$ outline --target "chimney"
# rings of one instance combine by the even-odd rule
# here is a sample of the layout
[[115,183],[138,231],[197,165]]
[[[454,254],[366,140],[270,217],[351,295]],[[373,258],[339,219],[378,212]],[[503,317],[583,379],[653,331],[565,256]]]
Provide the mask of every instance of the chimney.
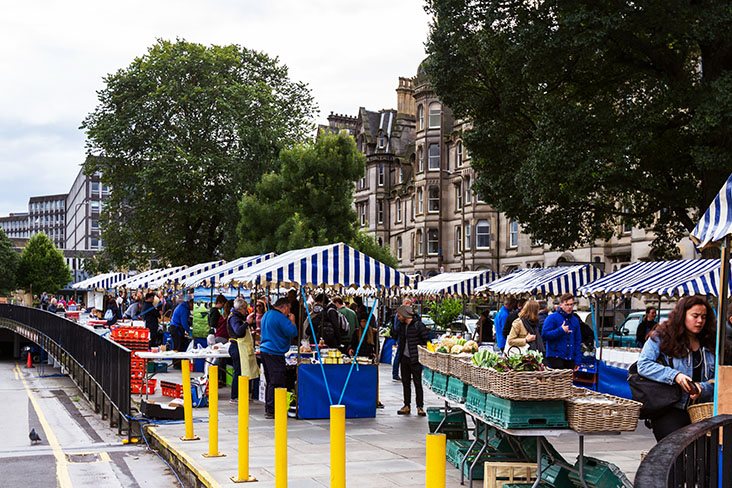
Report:
[[399,77],[399,83],[396,90],[397,94],[397,110],[398,114],[405,114],[416,118],[416,104],[415,104],[413,83],[411,78]]

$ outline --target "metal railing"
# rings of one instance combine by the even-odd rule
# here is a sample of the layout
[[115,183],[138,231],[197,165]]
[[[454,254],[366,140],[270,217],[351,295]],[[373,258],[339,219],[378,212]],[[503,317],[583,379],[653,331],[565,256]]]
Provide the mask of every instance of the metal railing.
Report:
[[131,351],[109,339],[98,334],[92,329],[43,310],[16,305],[0,304],[0,328],[5,328],[37,344],[52,358],[61,365],[63,371],[69,375],[103,419],[109,419],[110,426],[117,427],[120,434],[125,430],[130,434],[128,418],[131,412],[130,371]]
[[732,486],[732,415],[720,415],[682,428],[661,440],[645,457],[636,474],[634,486],[638,488],[712,488]]

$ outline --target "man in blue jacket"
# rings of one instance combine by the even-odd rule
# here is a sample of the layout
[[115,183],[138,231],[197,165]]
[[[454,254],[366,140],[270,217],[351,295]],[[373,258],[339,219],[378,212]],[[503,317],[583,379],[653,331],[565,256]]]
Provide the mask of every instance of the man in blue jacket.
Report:
[[298,330],[293,322],[294,317],[290,310],[290,303],[287,298],[280,298],[274,304],[273,308],[264,314],[261,324],[261,336],[260,355],[264,369],[266,383],[265,402],[265,418],[274,419],[274,388],[281,388],[286,386],[286,369],[285,354],[290,350],[290,339],[298,336]]
[[504,304],[499,311],[494,320],[494,325],[496,336],[496,345],[501,352],[505,347],[507,336],[504,336],[503,329],[506,326],[511,327],[511,324],[506,324],[506,320],[508,316],[517,306],[517,301],[515,297],[511,296],[507,296],[504,300]]
[[572,369],[581,361],[581,331],[578,317],[573,312],[575,302],[573,294],[568,293],[561,295],[559,307],[556,311],[548,316],[544,322],[541,333],[546,349],[546,362],[552,369]]

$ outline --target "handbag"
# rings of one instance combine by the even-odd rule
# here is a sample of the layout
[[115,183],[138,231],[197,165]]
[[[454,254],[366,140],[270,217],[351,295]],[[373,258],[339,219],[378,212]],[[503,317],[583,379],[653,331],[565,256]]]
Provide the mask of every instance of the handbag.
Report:
[[[640,414],[640,419],[651,419],[661,415],[675,404],[681,399],[682,391],[681,386],[675,383],[670,385],[645,378],[638,373],[637,362],[631,365],[628,371],[628,381],[631,392],[632,400],[642,403]],[[669,366],[663,354],[655,361],[665,367]]]
[[528,343],[523,346],[511,346],[507,344],[504,349],[504,353],[505,357],[509,357],[513,355],[521,355],[528,351],[530,347]]

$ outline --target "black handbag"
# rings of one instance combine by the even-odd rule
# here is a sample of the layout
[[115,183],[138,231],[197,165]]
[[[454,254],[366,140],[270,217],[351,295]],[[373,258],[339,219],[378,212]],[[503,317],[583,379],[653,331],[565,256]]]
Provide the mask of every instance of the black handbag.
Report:
[[[661,415],[681,399],[682,391],[681,386],[675,383],[670,385],[645,378],[638,373],[637,362],[631,365],[628,371],[628,380],[633,400],[642,403],[640,414],[640,419],[652,419]],[[669,366],[666,361],[664,355],[660,355],[656,362],[664,366]]]

